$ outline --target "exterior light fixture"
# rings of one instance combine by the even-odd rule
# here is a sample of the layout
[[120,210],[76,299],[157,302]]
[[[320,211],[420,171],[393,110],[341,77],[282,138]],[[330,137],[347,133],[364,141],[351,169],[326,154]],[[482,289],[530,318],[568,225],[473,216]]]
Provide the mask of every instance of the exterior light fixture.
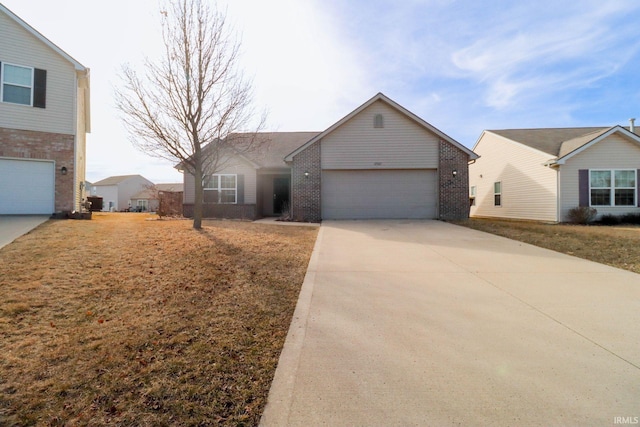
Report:
[[310,174],[308,171],[305,171],[304,174],[305,178],[308,178]]
[[63,166],[64,167],[61,167],[60,171],[62,175],[66,175],[67,173],[67,167]]
[[452,172],[452,176],[455,178],[457,175],[457,170],[453,170]]

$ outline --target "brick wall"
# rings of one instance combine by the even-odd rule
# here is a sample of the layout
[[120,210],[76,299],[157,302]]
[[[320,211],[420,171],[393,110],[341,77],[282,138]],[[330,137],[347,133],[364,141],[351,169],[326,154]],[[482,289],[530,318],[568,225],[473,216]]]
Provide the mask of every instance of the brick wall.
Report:
[[[440,150],[439,164],[439,219],[452,220],[468,218],[469,212],[469,192],[468,155],[460,149],[445,141],[440,140]],[[452,175],[454,170],[457,172],[455,177]]]
[[[293,158],[292,173],[292,214],[294,221],[311,222],[320,222],[321,216],[321,142],[319,141],[308,147]],[[308,176],[305,176],[305,172],[308,172]]]
[[[225,204],[203,203],[203,218],[215,218],[238,219],[254,220],[257,219],[257,208],[255,204]],[[184,217],[193,218],[194,214],[194,204],[188,204],[184,203],[182,207],[182,213]]]
[[[75,174],[74,151],[74,135],[29,131],[6,128],[0,128],[0,157],[7,157],[31,159],[55,160],[55,212],[75,210],[79,207],[74,206],[74,178]],[[63,166],[67,168],[67,175],[62,175],[60,171]],[[29,188],[25,184],[25,191]]]

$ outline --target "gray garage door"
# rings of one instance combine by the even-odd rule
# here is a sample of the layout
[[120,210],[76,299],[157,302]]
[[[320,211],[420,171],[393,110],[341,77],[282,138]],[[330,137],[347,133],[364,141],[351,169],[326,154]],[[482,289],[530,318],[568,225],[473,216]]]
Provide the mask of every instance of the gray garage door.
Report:
[[54,210],[54,163],[49,161],[42,161],[7,159],[0,159],[0,214],[52,214]]
[[437,194],[436,189],[437,179],[436,170],[331,170],[322,172],[322,219],[389,219],[412,218],[416,219],[431,218],[436,218]]

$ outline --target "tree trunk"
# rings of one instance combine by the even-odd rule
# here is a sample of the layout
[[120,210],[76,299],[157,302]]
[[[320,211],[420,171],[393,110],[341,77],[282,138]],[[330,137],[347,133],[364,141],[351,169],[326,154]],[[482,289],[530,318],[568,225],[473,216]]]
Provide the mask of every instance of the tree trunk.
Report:
[[195,183],[194,215],[193,226],[194,229],[199,230],[202,228],[203,206],[203,174],[201,161],[196,161],[194,177]]

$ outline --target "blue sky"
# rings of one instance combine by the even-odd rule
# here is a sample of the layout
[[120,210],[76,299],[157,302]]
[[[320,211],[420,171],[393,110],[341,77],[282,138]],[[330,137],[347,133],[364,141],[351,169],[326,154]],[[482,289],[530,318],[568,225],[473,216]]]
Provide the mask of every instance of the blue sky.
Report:
[[[538,0],[534,2],[451,0],[270,0],[230,0],[217,2],[227,10],[228,19],[242,37],[243,69],[253,80],[257,107],[269,111],[268,130],[323,130],[380,91],[470,148],[484,129],[627,125],[629,117],[640,117],[640,1]],[[138,64],[145,55],[153,56],[158,50],[158,0],[111,0],[105,3],[81,0],[0,0],[3,4],[92,70],[92,132],[88,139],[88,180],[98,180],[110,175],[140,173],[155,182],[180,181],[171,164],[144,155],[132,147],[113,107],[113,86],[118,84],[117,73],[123,63]]]

